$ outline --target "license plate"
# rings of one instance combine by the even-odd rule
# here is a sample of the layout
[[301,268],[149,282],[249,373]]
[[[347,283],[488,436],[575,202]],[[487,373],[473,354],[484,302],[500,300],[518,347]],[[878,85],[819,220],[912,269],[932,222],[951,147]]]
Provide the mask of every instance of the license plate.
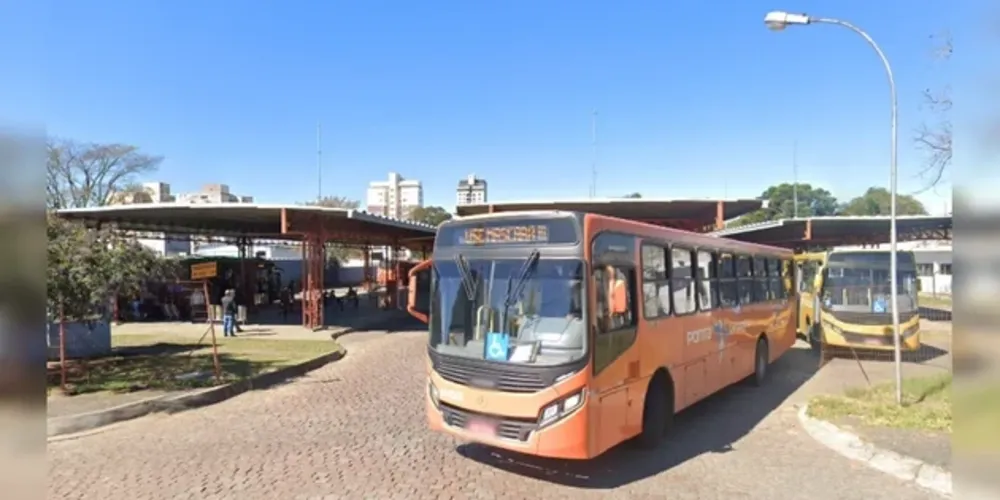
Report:
[[472,433],[492,437],[496,436],[497,427],[495,423],[491,421],[482,419],[471,419],[466,428]]
[[883,344],[882,339],[876,338],[866,338],[863,342],[865,345],[878,346]]

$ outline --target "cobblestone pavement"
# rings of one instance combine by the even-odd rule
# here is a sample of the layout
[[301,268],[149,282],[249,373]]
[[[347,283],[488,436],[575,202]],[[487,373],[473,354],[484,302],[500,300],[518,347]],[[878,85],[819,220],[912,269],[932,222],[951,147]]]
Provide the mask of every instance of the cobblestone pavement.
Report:
[[347,358],[286,385],[245,394],[220,404],[171,416],[153,416],[119,424],[97,434],[49,444],[49,498],[110,499],[280,499],[313,498],[385,499],[452,498],[591,498],[611,494],[615,498],[732,499],[929,499],[932,494],[843,458],[812,440],[799,426],[789,396],[814,374],[815,358],[803,349],[794,349],[774,366],[767,388],[734,387],[682,414],[669,444],[654,452],[640,452],[625,446],[589,463],[562,463],[514,457],[457,442],[425,430],[423,410],[425,335],[411,331],[386,335],[362,334],[343,338],[350,352]]

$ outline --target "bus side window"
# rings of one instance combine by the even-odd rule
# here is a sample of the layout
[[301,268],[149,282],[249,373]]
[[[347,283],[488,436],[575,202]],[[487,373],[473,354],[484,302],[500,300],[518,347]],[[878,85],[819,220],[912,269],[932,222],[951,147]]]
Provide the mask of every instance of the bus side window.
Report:
[[752,262],[750,256],[740,255],[736,261],[738,285],[737,287],[739,304],[744,305],[748,305],[754,302],[753,298],[754,283],[752,275]]
[[706,311],[718,306],[717,290],[713,282],[717,281],[715,275],[713,254],[706,251],[698,251],[696,261],[698,272],[697,276],[699,295],[699,310]]
[[596,317],[598,329],[598,333],[610,333],[625,328],[635,326],[635,319],[634,302],[632,295],[635,283],[633,270],[611,265],[606,265],[595,268],[593,280],[597,294],[596,298],[597,306]]
[[666,248],[653,244],[642,244],[641,249],[643,315],[647,320],[670,315],[670,310],[667,263]]
[[671,287],[675,314],[688,314],[696,311],[697,307],[695,285],[695,275],[696,269],[693,262],[694,252],[688,249],[674,247],[671,251]]
[[769,300],[777,300],[784,299],[784,285],[782,281],[781,261],[774,258],[769,258],[767,261],[767,268],[769,279],[768,292]]
[[754,302],[764,302],[770,300],[769,293],[769,281],[767,267],[767,259],[764,257],[753,257],[753,277],[754,281],[753,294],[753,298]]
[[717,285],[720,307],[735,307],[739,303],[738,299],[739,295],[735,269],[735,260],[731,254],[719,254],[716,259],[718,280]]

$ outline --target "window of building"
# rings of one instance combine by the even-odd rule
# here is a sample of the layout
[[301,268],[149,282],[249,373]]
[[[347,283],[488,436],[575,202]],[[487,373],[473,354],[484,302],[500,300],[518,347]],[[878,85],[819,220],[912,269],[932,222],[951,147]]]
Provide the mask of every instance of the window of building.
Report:
[[644,318],[652,319],[670,314],[669,289],[666,254],[665,248],[651,244],[643,244],[641,248],[642,284]]
[[943,263],[939,264],[939,274],[944,275],[952,275],[952,263]]
[[687,314],[697,310],[697,296],[695,276],[697,271],[695,267],[694,258],[695,252],[682,248],[672,248],[671,253],[671,287],[673,295],[673,305],[675,314]]
[[921,263],[916,265],[917,274],[920,276],[933,276],[934,272],[934,265],[931,263]]

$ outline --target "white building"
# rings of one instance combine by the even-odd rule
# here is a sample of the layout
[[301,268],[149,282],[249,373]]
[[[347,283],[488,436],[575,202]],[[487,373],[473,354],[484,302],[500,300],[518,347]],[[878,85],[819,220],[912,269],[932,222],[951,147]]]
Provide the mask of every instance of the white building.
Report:
[[366,210],[370,213],[398,219],[406,219],[414,208],[423,207],[423,191],[421,182],[417,180],[408,180],[394,172],[390,172],[387,181],[374,181],[369,184],[366,200]]
[[253,196],[238,196],[231,193],[228,185],[224,184],[205,184],[199,192],[186,193],[178,195],[176,202],[197,204],[206,203],[253,203]]
[[475,174],[470,174],[467,178],[459,181],[457,188],[457,198],[456,202],[458,206],[474,204],[482,204],[487,202],[487,181],[476,177]]

